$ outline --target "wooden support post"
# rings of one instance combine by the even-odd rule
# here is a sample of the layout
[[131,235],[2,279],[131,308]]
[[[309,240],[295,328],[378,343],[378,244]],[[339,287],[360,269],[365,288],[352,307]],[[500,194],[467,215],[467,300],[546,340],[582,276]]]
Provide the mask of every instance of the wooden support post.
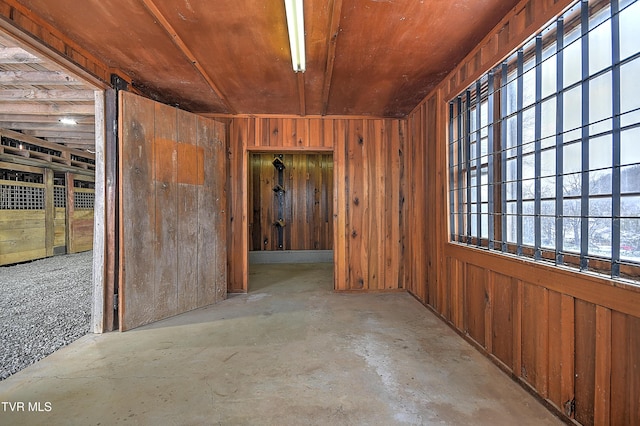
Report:
[[118,226],[117,222],[118,204],[118,172],[117,168],[118,142],[118,102],[117,91],[113,89],[108,89],[105,94],[105,126],[104,157],[104,189],[105,229],[105,292],[104,331],[111,331],[117,328],[115,309],[115,295],[117,291],[118,273]]
[[74,214],[75,208],[74,185],[74,174],[68,171],[65,175],[66,212],[66,241],[67,253],[75,253],[74,234]]
[[95,145],[96,149],[95,162],[96,169],[95,178],[94,225],[93,256],[93,293],[92,308],[91,331],[95,333],[102,333],[105,325],[105,307],[109,311],[105,304],[105,289],[106,237],[107,231],[106,227],[105,200],[105,99],[103,91],[96,91],[94,95],[96,112],[95,117]]
[[47,257],[53,256],[54,252],[55,226],[54,182],[54,171],[48,168],[44,170],[45,198],[44,196],[45,216],[45,248]]

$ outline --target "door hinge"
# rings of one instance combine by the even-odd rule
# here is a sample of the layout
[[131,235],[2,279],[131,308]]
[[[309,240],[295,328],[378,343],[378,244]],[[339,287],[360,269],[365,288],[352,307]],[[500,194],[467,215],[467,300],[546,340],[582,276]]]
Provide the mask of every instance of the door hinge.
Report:
[[119,308],[119,299],[118,294],[115,294],[114,297],[113,306],[113,310],[117,312]]
[[573,415],[575,411],[575,397],[574,399],[567,401],[564,405],[564,409],[566,415],[571,418]]

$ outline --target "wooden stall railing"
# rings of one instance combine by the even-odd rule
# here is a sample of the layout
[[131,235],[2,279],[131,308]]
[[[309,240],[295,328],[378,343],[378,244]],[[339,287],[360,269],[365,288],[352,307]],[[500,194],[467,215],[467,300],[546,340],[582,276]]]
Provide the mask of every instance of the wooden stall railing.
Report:
[[6,129],[0,129],[0,221],[0,265],[12,264],[60,254],[91,250],[93,243],[93,214],[95,158],[93,154],[69,148]]

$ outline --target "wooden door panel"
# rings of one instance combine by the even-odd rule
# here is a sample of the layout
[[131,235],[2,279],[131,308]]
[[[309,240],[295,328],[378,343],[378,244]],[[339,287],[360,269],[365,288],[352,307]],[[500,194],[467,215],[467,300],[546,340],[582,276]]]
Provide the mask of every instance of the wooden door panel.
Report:
[[215,303],[226,298],[226,262],[219,262],[218,258],[226,259],[226,186],[224,125],[126,92],[121,92],[120,105],[120,239],[121,243],[120,262],[119,318],[122,331]]

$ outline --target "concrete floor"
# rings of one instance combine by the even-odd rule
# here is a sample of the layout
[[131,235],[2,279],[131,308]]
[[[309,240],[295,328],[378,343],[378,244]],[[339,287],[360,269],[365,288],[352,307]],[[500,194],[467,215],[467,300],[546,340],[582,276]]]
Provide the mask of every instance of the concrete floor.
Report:
[[0,424],[64,424],[101,425],[124,424],[170,425],[396,425],[408,424],[475,425],[547,425],[564,424],[408,294],[337,294],[332,292],[332,264],[252,265],[249,295],[234,295],[214,307],[202,309],[129,332],[87,336],[0,383]]

